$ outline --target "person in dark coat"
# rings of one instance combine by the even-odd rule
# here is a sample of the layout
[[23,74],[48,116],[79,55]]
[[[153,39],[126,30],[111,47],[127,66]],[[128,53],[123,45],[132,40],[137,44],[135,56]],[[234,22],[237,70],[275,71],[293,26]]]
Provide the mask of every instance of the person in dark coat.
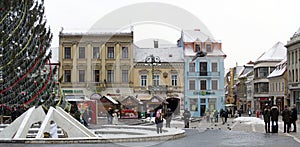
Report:
[[172,119],[172,113],[170,108],[167,109],[165,120],[166,118],[166,128],[170,128],[170,123]]
[[228,113],[229,110],[227,108],[223,113],[224,120],[223,124],[227,123]]
[[191,116],[190,110],[189,112],[188,109],[185,109],[183,115],[184,120],[185,128],[189,128],[189,120]]
[[263,114],[265,125],[265,129],[266,133],[270,133],[270,110],[268,105],[266,105],[265,110],[264,108]]
[[163,121],[163,119],[161,113],[158,112],[158,113],[155,118],[155,122],[157,130],[157,134],[162,133]]
[[22,114],[20,110],[16,107],[14,107],[12,112],[11,113],[11,117],[12,121],[13,121],[17,118]]
[[271,107],[271,109],[270,114],[271,118],[272,132],[277,132],[277,130],[273,130],[273,128],[277,128],[278,130],[278,120],[279,114],[278,107],[276,106],[275,106]]
[[287,133],[285,132],[289,133],[290,132],[290,128],[291,116],[291,112],[288,108],[288,106],[285,106],[285,108],[282,112],[282,120],[284,123],[284,133]]
[[223,124],[224,122],[224,118],[223,113],[224,115],[224,111],[221,107],[220,112],[220,117],[222,121]]
[[293,129],[294,127],[293,132],[296,132],[297,127],[296,126],[296,122],[298,118],[297,114],[298,116],[296,106],[294,103],[293,106],[291,110],[291,124],[293,124]]

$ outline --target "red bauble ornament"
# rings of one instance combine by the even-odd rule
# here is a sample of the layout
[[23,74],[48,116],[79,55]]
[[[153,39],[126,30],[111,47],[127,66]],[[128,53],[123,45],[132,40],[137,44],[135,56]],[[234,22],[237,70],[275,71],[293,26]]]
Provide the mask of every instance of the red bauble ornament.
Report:
[[25,92],[23,91],[20,93],[23,95],[25,95]]
[[37,84],[37,81],[34,81],[34,84]]

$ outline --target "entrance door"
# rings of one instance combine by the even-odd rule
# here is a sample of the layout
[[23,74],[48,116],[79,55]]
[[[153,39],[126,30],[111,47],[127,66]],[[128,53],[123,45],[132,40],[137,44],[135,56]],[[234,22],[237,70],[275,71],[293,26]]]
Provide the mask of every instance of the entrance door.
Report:
[[171,109],[171,113],[172,112],[176,115],[178,115],[180,111],[180,106],[179,108],[180,104],[180,99],[178,98],[167,98],[166,100],[168,103],[167,108],[170,108]]

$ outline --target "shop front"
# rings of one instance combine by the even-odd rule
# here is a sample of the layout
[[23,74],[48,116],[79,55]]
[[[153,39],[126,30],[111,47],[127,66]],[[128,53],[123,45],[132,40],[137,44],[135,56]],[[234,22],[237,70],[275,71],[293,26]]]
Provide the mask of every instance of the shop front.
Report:
[[124,118],[140,118],[141,116],[143,105],[143,103],[139,101],[136,97],[130,96],[127,97],[120,101],[121,105],[121,116],[119,117]]
[[144,103],[146,106],[147,115],[150,115],[150,113],[153,114],[153,113],[155,114],[157,110],[162,109],[163,111],[163,101],[164,101],[161,97],[157,96],[153,96],[152,98],[146,101],[144,101]]
[[103,96],[97,101],[98,105],[97,103],[98,107],[98,116],[101,117],[106,117],[109,109],[116,110],[116,109],[120,109],[120,105],[119,102],[118,102],[109,96]]

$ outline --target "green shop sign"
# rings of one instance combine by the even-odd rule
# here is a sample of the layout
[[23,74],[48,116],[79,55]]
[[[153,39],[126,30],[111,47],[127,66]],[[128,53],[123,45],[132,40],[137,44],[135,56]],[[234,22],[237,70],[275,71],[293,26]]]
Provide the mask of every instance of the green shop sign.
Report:
[[63,90],[63,93],[83,93],[83,90]]
[[206,95],[213,95],[216,93],[212,91],[196,91],[192,93],[195,95],[201,95],[205,96]]

